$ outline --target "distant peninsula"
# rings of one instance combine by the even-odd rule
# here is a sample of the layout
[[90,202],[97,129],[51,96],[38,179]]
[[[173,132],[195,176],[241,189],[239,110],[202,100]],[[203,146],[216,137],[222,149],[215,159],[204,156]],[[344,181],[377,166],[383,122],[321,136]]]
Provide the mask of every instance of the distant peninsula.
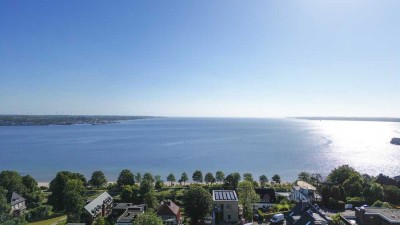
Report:
[[290,117],[293,118],[297,119],[314,120],[326,120],[345,121],[365,121],[384,122],[400,122],[400,118],[386,117]]
[[144,116],[119,116],[85,115],[0,115],[0,126],[35,126],[58,125],[63,125],[86,124],[97,125],[115,123],[122,121],[142,119],[157,118],[158,117]]

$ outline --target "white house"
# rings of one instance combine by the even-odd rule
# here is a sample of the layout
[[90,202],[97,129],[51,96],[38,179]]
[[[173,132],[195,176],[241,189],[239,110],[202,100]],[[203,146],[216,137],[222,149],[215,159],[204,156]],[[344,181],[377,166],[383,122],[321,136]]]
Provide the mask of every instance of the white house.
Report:
[[297,185],[293,186],[291,190],[290,199],[291,200],[298,201],[296,202],[306,201],[310,202],[321,201],[322,199],[321,195],[319,194],[314,186],[303,181],[297,181]]

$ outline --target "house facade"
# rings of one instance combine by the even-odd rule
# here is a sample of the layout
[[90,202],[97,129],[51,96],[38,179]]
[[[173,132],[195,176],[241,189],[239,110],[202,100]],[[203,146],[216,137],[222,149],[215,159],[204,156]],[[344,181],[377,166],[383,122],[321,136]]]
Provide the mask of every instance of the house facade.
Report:
[[88,213],[90,217],[87,222],[90,224],[94,222],[97,218],[103,217],[107,217],[111,214],[113,205],[113,199],[107,192],[103,192],[103,193],[86,205],[84,208]]
[[157,215],[162,218],[162,219],[166,225],[176,225],[181,224],[181,218],[180,207],[176,205],[173,201],[167,200],[168,201],[161,202],[161,203],[157,210]]
[[13,192],[11,196],[10,205],[11,203],[11,209],[10,214],[12,214],[14,216],[19,216],[25,213],[26,211],[26,206],[25,201],[27,200],[20,195],[15,192]]
[[256,209],[263,208],[261,209],[266,209],[275,205],[277,200],[275,190],[272,188],[255,188],[255,191],[258,196],[259,196],[260,200],[259,202],[253,204],[253,208]]
[[239,203],[237,195],[235,191],[233,190],[214,190],[213,193],[213,202],[215,206],[213,212],[213,218],[214,224],[219,224],[220,222],[231,223],[235,223],[239,222]]
[[321,195],[319,194],[314,186],[303,181],[297,181],[296,185],[292,187],[290,197],[289,195],[290,200],[293,200],[297,202],[305,201],[314,202],[321,201],[322,199]]

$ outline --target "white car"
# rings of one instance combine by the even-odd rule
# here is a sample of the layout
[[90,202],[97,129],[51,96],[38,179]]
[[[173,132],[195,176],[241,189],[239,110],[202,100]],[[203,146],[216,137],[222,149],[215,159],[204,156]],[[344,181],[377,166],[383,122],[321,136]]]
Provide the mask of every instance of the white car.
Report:
[[284,215],[282,214],[275,214],[270,220],[271,223],[280,223],[284,221]]

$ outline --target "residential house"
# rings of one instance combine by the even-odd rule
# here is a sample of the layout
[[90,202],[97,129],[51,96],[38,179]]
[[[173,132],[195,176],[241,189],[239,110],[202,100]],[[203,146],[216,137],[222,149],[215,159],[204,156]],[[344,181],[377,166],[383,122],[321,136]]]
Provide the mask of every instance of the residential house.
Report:
[[285,217],[287,225],[326,225],[331,224],[332,219],[321,212],[316,208],[315,208],[309,201],[305,200],[300,202],[288,213],[287,213]]
[[260,199],[260,201],[256,203],[253,204],[254,209],[260,209],[258,208],[266,209],[275,205],[277,200],[275,190],[272,188],[255,188],[255,192],[256,192]]
[[84,208],[89,214],[91,218],[87,218],[89,224],[93,223],[97,218],[103,217],[107,217],[111,214],[112,210],[113,203],[113,199],[107,192],[103,192],[103,193],[86,205]]
[[213,202],[216,207],[213,211],[213,218],[214,224],[218,224],[220,222],[224,222],[235,223],[239,222],[239,203],[237,195],[235,191],[233,190],[213,190]]
[[157,210],[157,215],[162,218],[162,219],[166,225],[176,225],[181,224],[181,218],[180,207],[170,200],[168,200],[166,201],[161,203]]
[[400,209],[388,209],[384,208],[366,207],[356,207],[355,209],[355,213],[357,220],[358,223],[362,225],[399,225],[400,223]]
[[297,185],[293,186],[291,190],[290,199],[295,201],[300,202],[305,200],[310,202],[314,202],[321,201],[322,199],[321,195],[319,194],[314,186],[303,181],[297,181]]
[[144,213],[144,207],[129,207],[117,220],[116,225],[132,225],[133,221],[140,215]]
[[11,198],[10,202],[11,204],[11,209],[10,214],[14,215],[15,216],[19,216],[23,214],[26,210],[26,206],[25,201],[27,200],[15,192],[13,192]]

